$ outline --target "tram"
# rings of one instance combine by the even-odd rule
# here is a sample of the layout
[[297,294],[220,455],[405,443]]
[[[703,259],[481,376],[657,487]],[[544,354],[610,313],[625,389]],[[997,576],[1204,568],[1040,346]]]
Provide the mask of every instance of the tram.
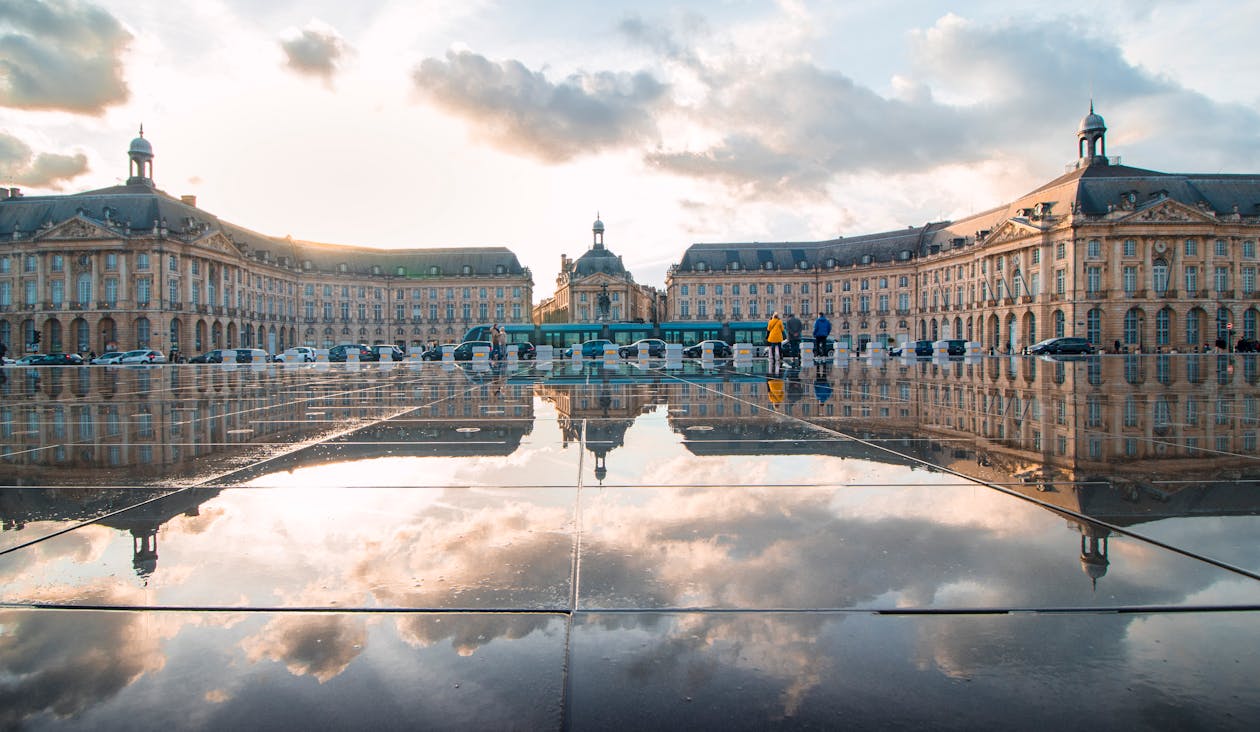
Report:
[[[717,339],[732,343],[765,344],[766,334],[766,321],[679,321],[656,323],[620,322],[582,323],[503,324],[509,344],[528,342],[536,345],[549,345],[555,348],[566,348],[589,340],[606,339],[620,345],[626,345],[645,338],[658,338],[669,343],[677,343],[688,346],[704,340]],[[463,340],[490,341],[491,324],[480,324],[470,328],[465,334]]]

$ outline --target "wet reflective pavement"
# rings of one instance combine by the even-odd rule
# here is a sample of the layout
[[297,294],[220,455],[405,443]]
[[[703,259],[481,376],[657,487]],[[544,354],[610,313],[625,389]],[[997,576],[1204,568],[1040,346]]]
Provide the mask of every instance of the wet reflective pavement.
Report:
[[1260,711],[1260,541],[1260,364],[1254,356],[1108,356],[1065,361],[1028,358],[933,362],[891,360],[766,371],[766,363],[527,364],[483,369],[426,364],[4,369],[0,402],[0,726],[26,728],[380,727],[385,728],[935,727],[1250,728]]

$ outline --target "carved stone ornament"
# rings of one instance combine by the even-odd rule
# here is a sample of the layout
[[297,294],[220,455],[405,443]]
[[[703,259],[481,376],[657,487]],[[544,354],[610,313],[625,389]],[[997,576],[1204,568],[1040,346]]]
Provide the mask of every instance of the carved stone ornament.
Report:
[[1041,233],[1035,228],[1019,225],[1011,221],[1008,221],[985,240],[985,243],[1002,243],[1031,235]]
[[53,226],[40,239],[75,239],[98,238],[112,238],[109,233],[79,218],[74,218],[59,225]]
[[1142,210],[1124,218],[1123,221],[1147,223],[1182,223],[1199,221],[1204,222],[1215,222],[1215,216],[1179,203],[1166,199],[1157,204]]

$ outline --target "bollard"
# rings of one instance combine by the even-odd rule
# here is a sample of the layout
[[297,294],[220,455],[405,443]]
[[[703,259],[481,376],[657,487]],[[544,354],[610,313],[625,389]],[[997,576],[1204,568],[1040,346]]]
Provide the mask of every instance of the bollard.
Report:
[[933,343],[933,360],[948,360],[948,342],[945,340],[938,340]]
[[315,350],[315,363],[328,363],[328,349],[322,348]]
[[489,362],[490,348],[485,346],[477,346],[472,349],[472,362],[474,366],[483,365],[488,366]]
[[344,350],[346,357],[346,364],[357,364],[360,360],[359,350],[355,348]]
[[617,344],[613,343],[605,343],[603,349],[603,360],[605,364],[617,363],[619,360],[619,348]]
[[536,362],[541,365],[545,363],[549,365],[553,360],[553,347],[549,345],[540,345],[536,347]]
[[733,358],[737,364],[742,365],[748,362],[753,358],[755,350],[752,344],[739,342],[733,345]]
[[454,355],[455,345],[442,345],[442,363],[454,363]]

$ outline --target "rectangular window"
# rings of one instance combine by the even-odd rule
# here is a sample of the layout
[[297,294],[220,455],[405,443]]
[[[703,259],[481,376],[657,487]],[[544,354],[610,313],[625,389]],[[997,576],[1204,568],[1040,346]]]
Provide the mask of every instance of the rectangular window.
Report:
[[1197,256],[1197,240],[1193,239],[1186,239],[1184,242],[1184,252],[1185,256]]
[[1137,277],[1137,268],[1134,266],[1125,266],[1123,269],[1123,288],[1126,294],[1131,294],[1136,291]]
[[60,308],[64,300],[65,285],[64,280],[55,280],[51,282],[51,298],[54,308]]
[[1226,240],[1222,239],[1217,239],[1215,242],[1215,255],[1219,257],[1228,256],[1228,245]]
[[5,255],[5,256],[0,257],[0,274],[7,274],[11,273],[11,261],[9,256]]
[[1136,256],[1136,240],[1132,239],[1126,239],[1123,244],[1123,256],[1128,257],[1132,257]]
[[168,301],[171,303],[180,303],[178,280],[174,279],[170,279],[168,282]]
[[1063,260],[1066,256],[1066,242],[1057,242],[1056,245],[1056,260]]
[[149,269],[149,254],[142,252],[136,254],[136,266],[137,270],[144,271]]
[[680,296],[689,296],[689,285],[683,283],[680,287]]
[[1059,295],[1064,295],[1066,290],[1066,271],[1063,269],[1059,269],[1055,271],[1055,292]]
[[1039,264],[1041,259],[1040,254],[1040,248],[1033,248],[1031,258],[1032,264]]
[[147,278],[141,278],[136,281],[136,302],[142,306],[147,306],[151,300],[151,279]]
[[36,255],[28,254],[24,260],[24,271],[27,273],[33,273],[36,271],[37,263]]
[[1185,266],[1185,285],[1187,297],[1194,297],[1198,289],[1197,266],[1191,265]]
[[1097,258],[1101,256],[1101,241],[1097,239],[1090,239],[1087,244],[1087,256],[1090,258]]
[[1241,288],[1244,295],[1249,296],[1255,292],[1256,269],[1253,267],[1244,267],[1241,271]]
[[1243,258],[1250,259],[1256,258],[1256,244],[1254,240],[1247,240],[1242,242],[1242,254]]
[[53,254],[51,260],[51,270],[54,272],[60,272],[64,271],[64,259],[62,255],[58,254]]
[[1222,293],[1229,289],[1228,285],[1229,281],[1229,268],[1226,266],[1217,266],[1214,270],[1214,288],[1217,293]]
[[706,285],[701,284],[697,286],[697,293],[700,297],[706,295]]

